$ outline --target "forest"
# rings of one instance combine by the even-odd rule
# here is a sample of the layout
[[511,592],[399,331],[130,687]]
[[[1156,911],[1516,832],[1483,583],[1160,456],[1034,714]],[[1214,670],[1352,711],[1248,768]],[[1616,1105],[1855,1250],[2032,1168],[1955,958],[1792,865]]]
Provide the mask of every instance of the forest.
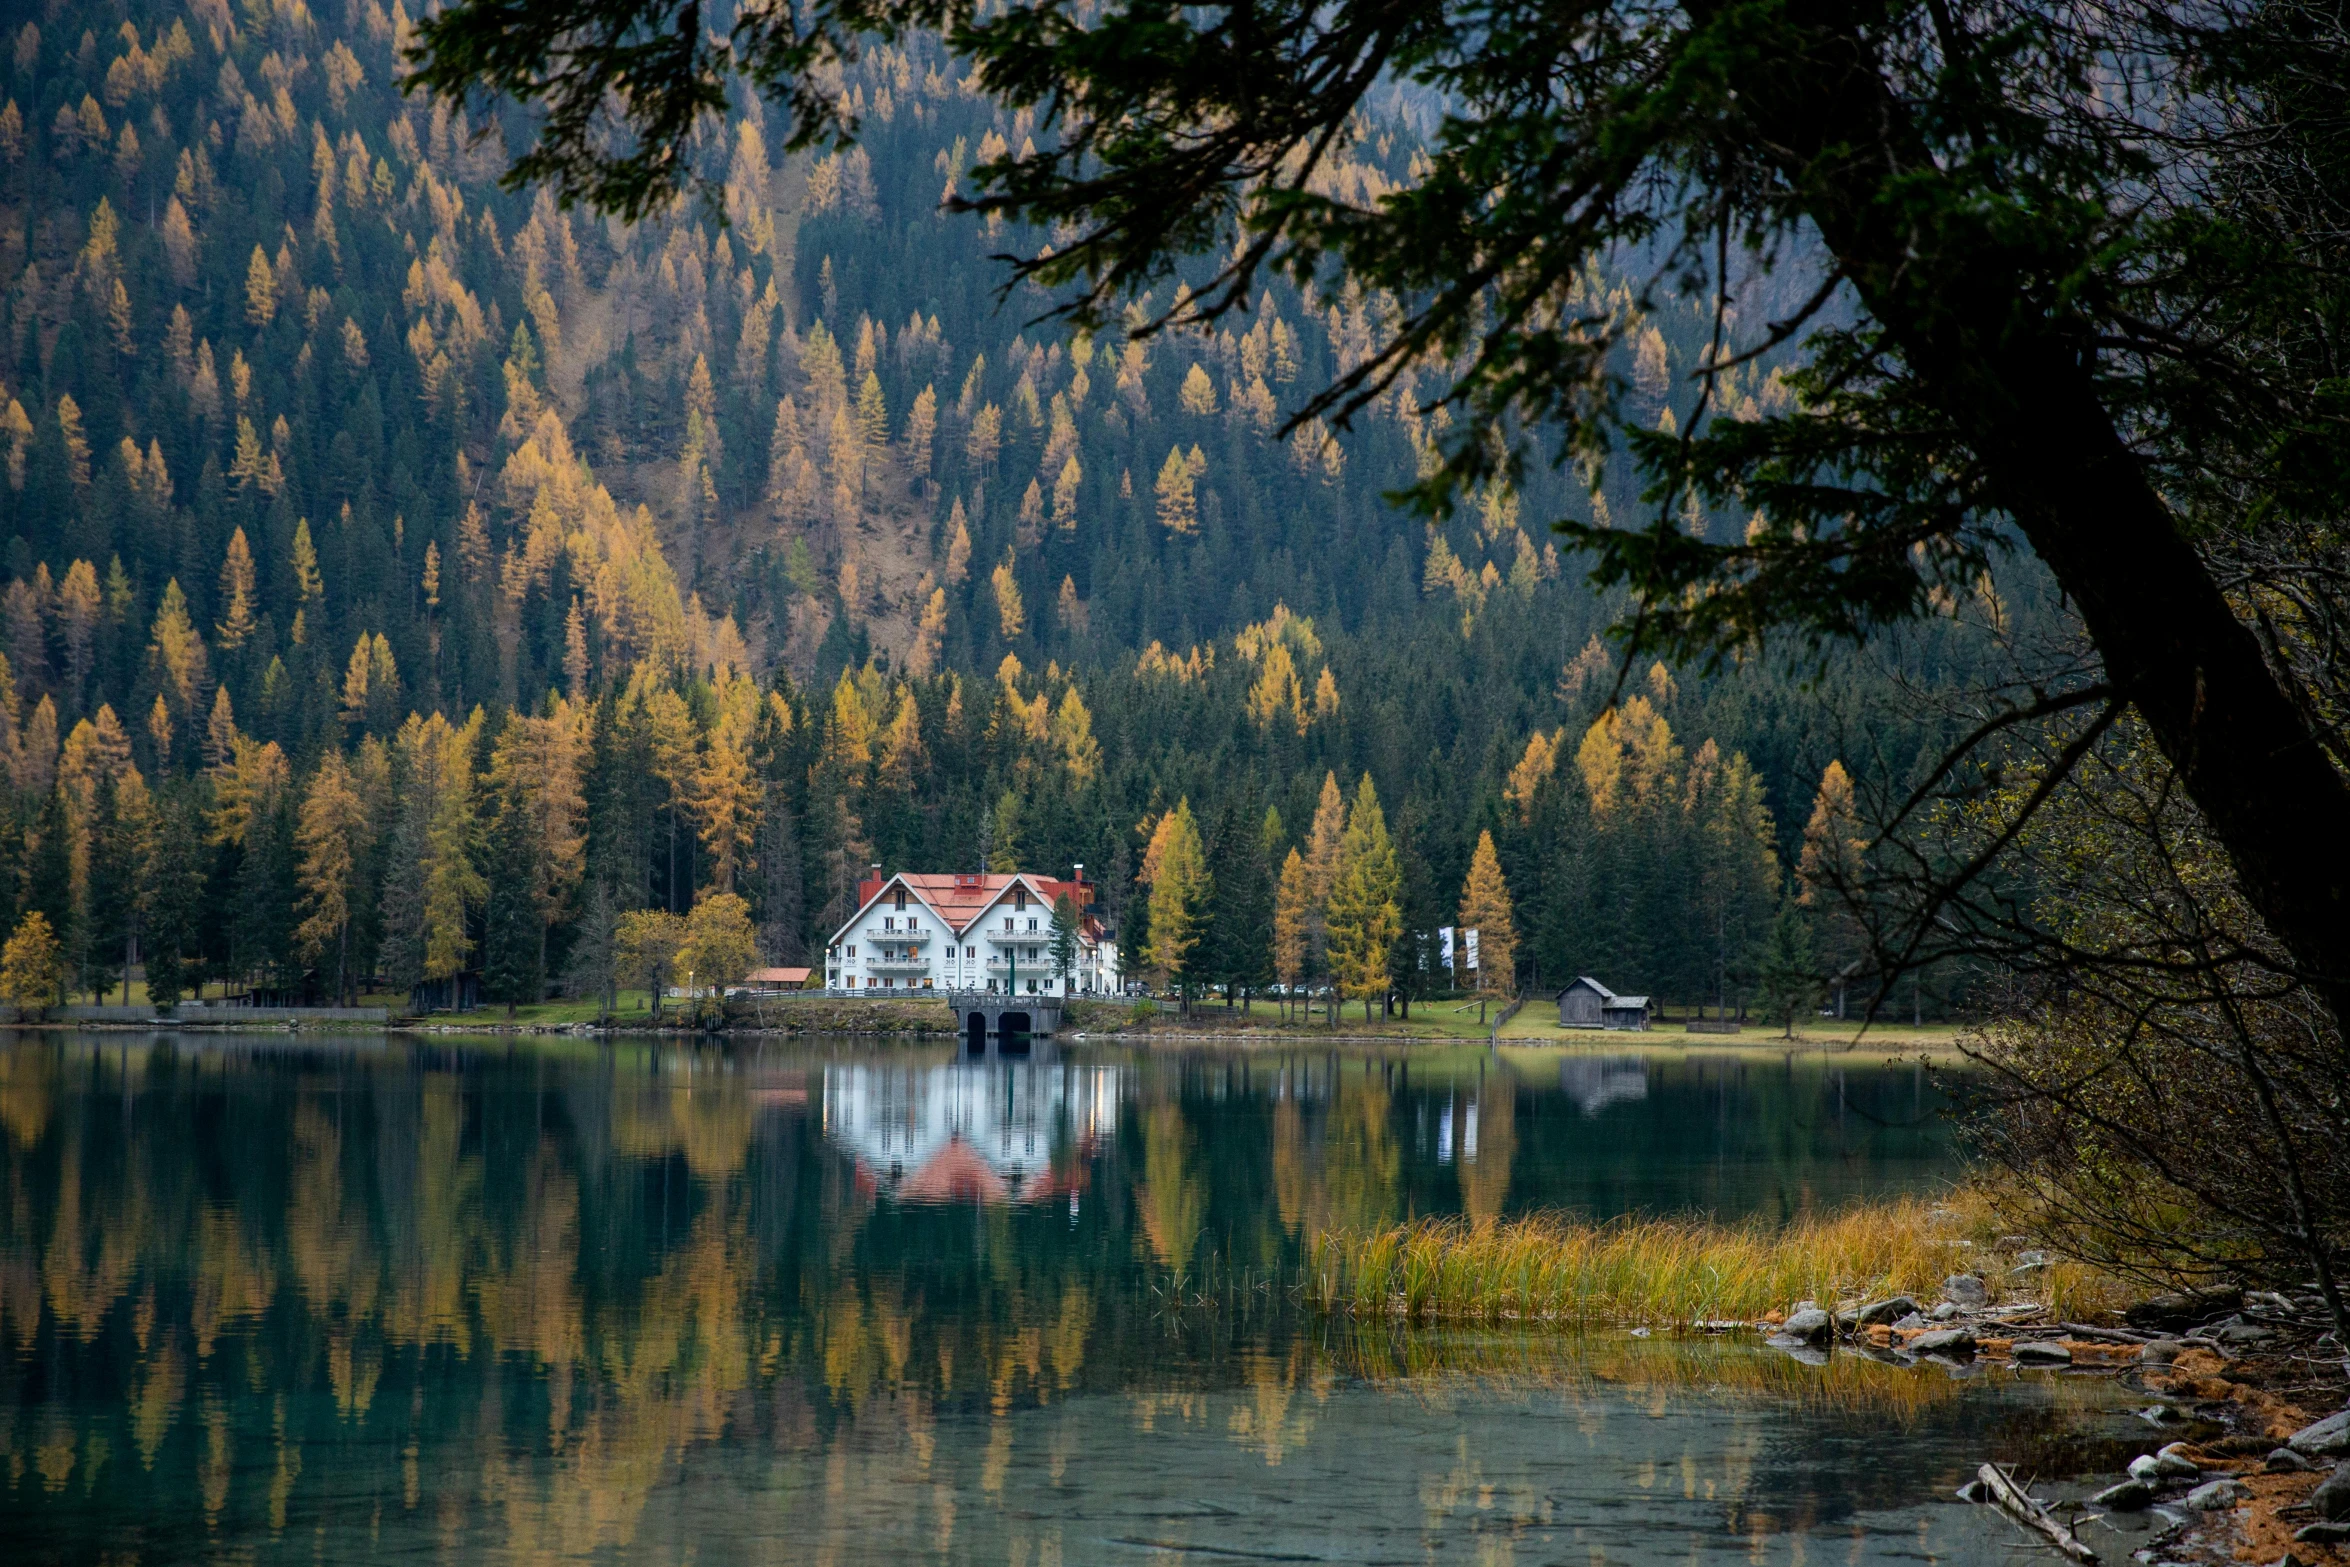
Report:
[[[1950,736],[1928,693],[1966,683],[2048,595],[1986,576],[1899,643],[1679,669],[1625,658],[1601,635],[1624,608],[1551,540],[1542,519],[1638,515],[1639,485],[1614,462],[1489,482],[1460,513],[1435,521],[1388,498],[1432,464],[1445,426],[1404,381],[1342,428],[1284,416],[1366,353],[1395,304],[1375,289],[1269,286],[1242,318],[1202,332],[1092,335],[1040,323],[1041,291],[1003,285],[1004,221],[942,210],[971,168],[1030,142],[1033,118],[987,100],[943,51],[875,47],[841,76],[864,133],[849,151],[782,154],[755,97],[696,149],[718,196],[632,225],[501,188],[503,129],[398,89],[414,19],[398,4],[68,2],[14,30],[0,115],[0,520],[8,532],[0,606],[0,898],[32,971],[63,991],[175,998],[207,985],[321,999],[478,974],[503,1003],[610,986],[633,911],[737,923],[768,962],[802,961],[846,915],[864,869],[1088,868],[1133,972],[1192,991],[1329,981],[1350,998],[1443,990],[1435,930],[1485,927],[1488,987],[1549,988],[1583,972],[1684,1005],[1810,994],[1863,969],[1862,938],[1822,890],[1862,848],[1855,783],[1909,779]],[[1641,308],[1626,281],[1593,270],[1580,295],[1624,324],[1616,371],[1659,430],[1709,328],[1702,308]],[[1368,130],[1323,178],[1369,198],[1413,178],[1420,140],[1403,117]],[[1751,414],[1787,401],[1781,375],[1757,359],[1717,394]],[[1958,1007],[1967,978],[1952,964],[1904,1005]],[[1690,505],[1681,526],[1732,537],[1748,519]]]

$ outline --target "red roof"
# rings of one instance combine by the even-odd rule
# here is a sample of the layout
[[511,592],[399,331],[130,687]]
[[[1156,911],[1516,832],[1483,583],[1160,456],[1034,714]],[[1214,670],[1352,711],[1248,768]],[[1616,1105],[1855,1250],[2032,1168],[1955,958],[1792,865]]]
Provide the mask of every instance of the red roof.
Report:
[[865,877],[857,886],[860,912],[894,882],[906,886],[957,932],[963,931],[1018,882],[1026,885],[1048,910],[1059,897],[1067,895],[1082,909],[1092,900],[1093,884],[1047,878],[1028,873],[900,873],[890,877]]
[[895,1195],[901,1200],[910,1202],[976,1200],[983,1202],[1002,1202],[1009,1194],[1005,1180],[958,1137],[902,1182]]

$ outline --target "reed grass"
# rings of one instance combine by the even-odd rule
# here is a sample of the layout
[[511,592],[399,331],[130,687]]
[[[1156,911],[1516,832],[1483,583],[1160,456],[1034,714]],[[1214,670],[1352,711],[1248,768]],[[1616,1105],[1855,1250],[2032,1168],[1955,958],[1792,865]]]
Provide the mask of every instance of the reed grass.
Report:
[[1783,1224],[1726,1224],[1698,1218],[1633,1218],[1594,1223],[1549,1213],[1482,1225],[1458,1219],[1426,1219],[1373,1229],[1324,1232],[1311,1245],[1304,1292],[1310,1304],[1331,1314],[1410,1322],[1497,1323],[1505,1321],[1682,1328],[1709,1321],[1751,1321],[1805,1298],[1830,1307],[1904,1292],[1931,1304],[1951,1273],[1983,1275],[1994,1299],[2029,1299],[2069,1316],[2108,1307],[2115,1293],[2112,1282],[2067,1262],[2014,1279],[1996,1245],[1994,1205],[1977,1193],[1959,1192],[1936,1198],[1877,1199]]

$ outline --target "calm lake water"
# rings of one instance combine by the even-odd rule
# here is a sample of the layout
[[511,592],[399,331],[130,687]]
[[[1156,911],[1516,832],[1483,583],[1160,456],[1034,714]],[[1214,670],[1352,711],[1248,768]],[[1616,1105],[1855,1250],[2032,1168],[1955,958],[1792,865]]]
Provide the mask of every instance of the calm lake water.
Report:
[[1023,1062],[963,1063],[950,1049],[808,1039],[728,1053],[639,1044],[0,1035],[0,1562],[315,1562],[1086,1563],[2011,1562],[2018,1541],[1992,1513],[1947,1498],[1986,1456],[2060,1470],[2121,1439],[2121,1390],[2096,1380],[1893,1368],[1848,1355],[1815,1369],[1747,1343],[1365,1330],[1312,1318],[1290,1298],[1302,1241],[1320,1227],[1447,1212],[1707,1210],[1768,1217],[1947,1179],[1955,1167],[1936,1089],[1917,1069],[1764,1055],[1068,1049]]

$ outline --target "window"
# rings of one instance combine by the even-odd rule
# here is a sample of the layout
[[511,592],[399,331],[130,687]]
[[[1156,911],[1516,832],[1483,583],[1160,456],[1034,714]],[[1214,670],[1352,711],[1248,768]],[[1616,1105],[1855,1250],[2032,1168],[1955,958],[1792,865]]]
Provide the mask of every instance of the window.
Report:
[[1015,886],[1014,908],[1019,911],[1025,911],[1027,904],[1027,892],[1025,886]]
[[903,912],[907,905],[907,894],[902,886],[895,890],[893,906],[897,911]]
[[1032,933],[1036,932],[1039,928],[1037,918],[1031,917],[1028,922],[1028,931]]
[[846,947],[846,957],[851,960],[854,960],[856,956],[856,948],[852,943]]
[[885,932],[894,931],[894,920],[890,917],[885,916],[883,928]]

